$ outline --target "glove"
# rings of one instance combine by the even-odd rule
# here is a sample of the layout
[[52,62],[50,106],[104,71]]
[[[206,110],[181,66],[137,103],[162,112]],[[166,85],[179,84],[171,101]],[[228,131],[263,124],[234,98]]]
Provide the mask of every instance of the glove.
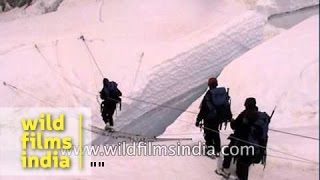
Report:
[[195,126],[198,127],[200,126],[200,122],[198,121],[196,121]]

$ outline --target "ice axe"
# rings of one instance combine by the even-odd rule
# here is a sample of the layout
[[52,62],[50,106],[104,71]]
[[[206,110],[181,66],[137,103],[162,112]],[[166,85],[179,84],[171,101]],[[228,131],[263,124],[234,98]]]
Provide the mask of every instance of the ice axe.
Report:
[[277,106],[275,106],[270,116],[270,119],[269,119],[271,122],[271,119],[273,116],[275,112]]
[[[261,163],[264,165],[264,170],[266,166],[267,154],[267,150],[265,147],[265,149],[262,161]],[[271,114],[269,120],[269,124],[271,122],[271,118],[272,118],[275,112],[277,106],[275,106]],[[267,139],[266,141],[268,141],[268,136]]]

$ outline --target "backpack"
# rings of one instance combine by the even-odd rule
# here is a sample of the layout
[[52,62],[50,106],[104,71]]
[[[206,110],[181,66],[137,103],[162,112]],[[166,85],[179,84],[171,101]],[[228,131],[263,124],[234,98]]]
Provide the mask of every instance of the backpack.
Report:
[[227,89],[223,87],[219,87],[210,90],[211,104],[212,102],[213,107],[211,111],[213,111],[215,118],[218,122],[221,130],[221,127],[224,122],[225,123],[225,127],[227,126],[227,122],[232,118],[232,115],[230,105],[231,107],[230,103],[231,103],[228,90],[225,90]]
[[262,163],[260,164],[266,165],[266,161],[267,151],[266,149],[268,140],[268,135],[269,125],[271,118],[267,113],[263,112],[258,112],[258,117],[256,121],[253,124],[250,130],[248,138],[248,142],[250,142],[250,146],[252,145],[254,148],[254,154],[252,158],[252,162],[256,164]]
[[121,98],[118,96],[121,96],[121,94],[118,88],[117,87],[117,83],[112,81],[113,82],[108,82],[103,88],[100,92],[100,98],[104,100],[109,100],[113,101],[112,100],[116,102],[117,103],[121,101]]

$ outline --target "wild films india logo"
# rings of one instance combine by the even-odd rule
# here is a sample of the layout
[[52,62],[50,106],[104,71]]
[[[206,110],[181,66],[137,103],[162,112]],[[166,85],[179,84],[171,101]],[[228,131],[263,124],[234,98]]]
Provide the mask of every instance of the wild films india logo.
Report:
[[[65,115],[60,113],[59,117],[53,120],[52,121],[53,117],[50,113],[46,114],[41,113],[39,118],[30,118],[21,120],[22,127],[24,132],[21,138],[22,148],[22,154],[21,159],[22,167],[27,169],[32,168],[70,168],[70,158],[67,156],[59,156],[59,150],[63,149],[68,151],[72,146],[72,137],[45,137],[44,134],[45,131],[55,131],[57,132],[65,130]],[[39,157],[35,155],[30,155],[27,152],[27,145],[33,150],[41,150],[46,151],[46,155]],[[40,131],[36,132],[39,128]]]
[[[0,135],[1,143],[7,145],[0,148],[1,157],[0,174],[5,175],[87,175],[91,174],[90,165],[91,157],[83,153],[83,146],[91,143],[91,134],[83,129],[90,124],[91,116],[91,109],[87,108],[11,108],[3,108],[0,112],[0,116],[6,124],[5,128],[2,128]],[[79,154],[69,154],[64,152],[72,150],[75,146],[79,148]]]

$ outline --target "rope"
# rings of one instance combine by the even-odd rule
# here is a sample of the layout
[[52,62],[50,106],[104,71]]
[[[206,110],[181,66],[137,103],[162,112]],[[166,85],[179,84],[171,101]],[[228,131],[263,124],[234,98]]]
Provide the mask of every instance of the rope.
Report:
[[63,75],[62,75],[61,71],[57,72],[51,65],[48,60],[44,55],[37,45],[35,43],[35,47],[37,51],[47,64],[50,70],[51,69],[54,73],[55,74],[56,74],[60,76],[63,80],[71,86],[75,87],[80,90],[87,94],[93,95],[96,96],[96,94],[95,94],[83,89],[79,86],[71,81]]
[[140,56],[139,63],[135,74],[133,83],[131,91],[133,91],[135,86],[138,74],[140,70],[141,63],[144,56],[144,52],[142,52],[142,54]]
[[[174,107],[165,105],[152,102],[150,102],[143,100],[138,99],[124,96],[122,96],[122,97],[132,100],[136,101],[150,104],[155,105],[162,107],[171,109],[183,112],[185,112],[197,115],[198,113],[192,111],[184,110]],[[311,139],[319,141],[319,139],[317,138],[307,136],[294,133],[287,132],[274,129],[269,128],[270,131],[272,131],[280,133],[294,136],[304,138]]]
[[271,129],[269,128],[270,131],[276,132],[280,133],[294,136],[303,138],[308,139],[319,141],[319,138],[312,137],[298,134],[287,132],[279,130]]
[[[287,153],[282,151],[267,147],[247,141],[234,137],[231,136],[230,138],[237,140],[241,142],[247,143],[252,145],[266,149],[283,154],[303,160],[310,163],[316,164],[318,165],[319,163],[305,158]],[[172,109],[177,110],[184,112],[188,112],[193,114],[197,114],[195,112],[183,110],[176,108],[164,105],[161,105],[159,104],[146,101],[137,99],[124,96],[122,96],[122,97],[133,100],[137,101],[151,104],[156,105],[163,107]],[[216,133],[220,133],[219,131],[215,130],[205,127],[204,128],[208,130]],[[189,124],[193,124],[188,122],[183,121],[181,121]],[[224,135],[227,135],[223,133],[221,133]],[[180,121],[182,120],[180,119],[179,119]],[[108,98],[111,99],[113,98]],[[228,134],[227,136],[229,136]]]
[[56,57],[59,69],[61,66],[59,58],[58,47],[59,40],[56,40],[55,45],[55,49]]
[[197,132],[199,133],[175,133],[161,134],[161,136],[165,136],[176,135],[176,136],[183,135],[181,136],[188,135],[199,135],[204,133],[200,132]]
[[25,94],[34,99],[44,104],[44,105],[48,104],[52,107],[54,106],[53,104],[46,102],[49,100],[44,100],[33,95],[31,94],[33,93],[30,93],[15,86],[8,83],[4,81],[2,81],[4,86],[11,88],[9,89],[14,89],[16,91],[20,91]]
[[104,22],[102,18],[102,9],[104,5],[104,0],[101,0],[101,4],[99,10],[99,20],[102,24]]
[[0,55],[4,55],[18,49],[22,47],[26,46],[26,44],[22,44],[15,46],[11,47],[8,49],[4,50],[0,50]]
[[80,38],[84,43],[86,47],[86,48],[88,51],[92,59],[95,64],[97,69],[98,69],[99,72],[103,79],[105,77],[102,72],[95,58],[92,53],[92,52],[89,47],[87,43],[86,44],[86,40],[82,34],[80,37]]
[[37,51],[45,61],[50,68],[51,66],[49,60],[45,57],[43,53],[42,53],[36,43],[34,46],[35,47]]
[[[124,98],[125,98],[139,102],[146,103],[158,106],[175,110],[183,112],[185,112],[193,114],[197,114],[196,112],[185,110],[169,106],[152,102],[147,101],[138,99],[125,96],[121,96]],[[270,131],[276,132],[280,133],[294,136],[304,138],[320,141],[318,140],[320,139],[316,138],[307,136],[294,133],[287,132],[274,129],[269,128]],[[87,91],[81,88],[67,79],[65,77],[64,80],[68,82],[71,85],[77,88],[87,94],[95,96],[98,102],[99,102],[97,96],[98,98],[98,95]],[[118,100],[111,98],[108,97],[108,99],[113,101],[118,102]],[[11,85],[13,89],[14,87],[16,87]],[[4,84],[6,83],[3,80]]]
[[[242,142],[266,149],[286,155],[302,160],[306,162],[312,163],[313,164],[317,164],[318,166],[318,162],[313,161],[302,157],[285,152],[271,148],[263,146],[247,141],[234,137],[230,136],[230,138]],[[16,90],[19,90],[23,92],[33,98],[41,102],[46,104],[48,102],[46,101],[45,101],[32,95],[32,94],[22,90],[15,86],[7,83],[4,81],[2,81],[4,86],[7,86]],[[203,127],[203,128],[216,133],[221,133],[218,131],[207,127]],[[180,121],[185,123],[192,124],[192,123],[184,121],[185,120],[179,119]],[[224,134],[226,133],[222,133],[220,134],[225,135],[229,136],[230,135]]]
[[[284,152],[271,148],[269,148],[247,141],[234,137],[231,136],[229,137],[238,141],[257,146],[265,149],[269,149],[272,151],[294,157],[311,163],[318,164],[318,162],[317,162],[294,155]],[[123,96],[122,97],[136,101],[155,105],[162,107],[168,108],[179,111],[184,112],[195,114],[198,114],[195,112],[189,111],[169,106],[161,104],[150,102],[143,100],[141,100],[134,98]],[[92,59],[100,73],[103,78],[104,76],[97,62],[85,40],[83,34],[80,38],[84,43]],[[40,101],[43,103],[47,103],[47,101],[45,101],[34,96],[32,94],[17,88],[17,87],[7,83],[3,80],[3,85],[23,92],[31,97]],[[271,131],[272,131],[289,135],[297,136],[298,137],[311,139],[315,140],[319,140],[319,139],[302,135],[272,129]],[[46,58],[41,52],[37,45],[35,43],[35,47],[39,53],[49,66],[51,67],[49,62]],[[206,129],[216,133],[220,133],[220,132],[216,130],[211,129],[207,127],[203,128]],[[75,84],[74,84],[70,81],[64,78],[65,80],[74,86],[76,86]],[[117,100],[111,98],[107,98],[112,100],[117,101]],[[90,93],[89,94],[96,96],[96,94]],[[186,122],[184,122],[190,124],[192,123]],[[77,86],[77,87],[82,90],[81,88]],[[88,93],[89,92],[83,91],[84,92]],[[222,133],[221,134],[225,135],[226,134]]]
[[[298,159],[304,160],[304,161],[312,163],[318,165],[319,163],[315,161],[310,160],[302,157],[285,152],[275,149],[268,147],[262,146],[258,144],[254,143],[231,136],[228,135],[230,134],[221,133],[220,131],[212,129],[207,127],[203,127],[203,128],[216,133],[220,133],[225,136],[227,136],[231,139],[232,139],[242,142],[259,147],[266,149],[268,149],[272,151],[287,155]],[[192,124],[192,123],[184,121],[184,120],[179,118],[179,121],[182,122],[190,124]]]
[[294,161],[304,163],[311,164],[309,162],[301,160],[291,158],[287,158],[273,155],[268,154],[267,156],[269,157],[281,159],[290,161]]

